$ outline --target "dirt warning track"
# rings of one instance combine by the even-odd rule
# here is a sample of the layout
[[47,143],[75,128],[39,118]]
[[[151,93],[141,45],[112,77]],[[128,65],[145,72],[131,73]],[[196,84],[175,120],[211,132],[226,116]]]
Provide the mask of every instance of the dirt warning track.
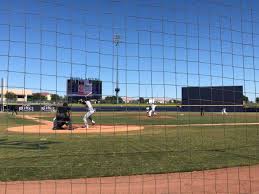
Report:
[[121,176],[113,177],[84,178],[78,179],[54,180],[24,181],[4,182],[0,182],[0,194],[49,194],[127,194],[195,194],[212,194],[216,193],[225,194],[235,194],[239,193],[250,194],[259,194],[259,165],[254,166],[251,166],[228,168],[212,170],[199,171],[179,173],[155,174],[145,175]]

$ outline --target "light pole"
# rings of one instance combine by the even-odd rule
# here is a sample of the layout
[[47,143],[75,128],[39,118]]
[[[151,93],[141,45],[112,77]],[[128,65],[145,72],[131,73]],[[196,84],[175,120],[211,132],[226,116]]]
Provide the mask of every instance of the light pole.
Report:
[[3,100],[4,96],[4,80],[5,79],[1,78],[1,111],[4,111],[4,98]]
[[120,35],[116,34],[115,34],[113,38],[113,41],[116,47],[116,53],[117,57],[116,62],[116,86],[115,90],[116,96],[116,101],[118,105],[119,103],[119,90],[120,92],[119,83],[119,79],[118,75],[119,77],[118,66],[118,48],[120,41]]

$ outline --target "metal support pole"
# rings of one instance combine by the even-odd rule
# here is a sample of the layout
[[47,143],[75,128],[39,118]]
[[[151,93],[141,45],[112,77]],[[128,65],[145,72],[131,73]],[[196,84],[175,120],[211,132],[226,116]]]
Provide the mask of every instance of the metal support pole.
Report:
[[118,68],[119,70],[118,61],[118,48],[120,40],[120,36],[118,35],[114,35],[114,39],[113,40],[115,44],[116,48],[116,56],[117,54],[116,63],[116,86],[115,90],[116,96],[116,103],[119,104],[119,90],[120,92],[119,83],[119,72]]
[[4,80],[5,79],[1,78],[1,111],[4,111]]

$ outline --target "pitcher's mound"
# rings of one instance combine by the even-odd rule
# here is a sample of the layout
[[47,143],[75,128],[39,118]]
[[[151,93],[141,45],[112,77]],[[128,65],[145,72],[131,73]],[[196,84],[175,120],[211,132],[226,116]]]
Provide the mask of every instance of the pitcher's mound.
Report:
[[131,125],[99,125],[91,126],[87,129],[77,125],[73,125],[74,130],[68,130],[67,128],[63,129],[53,130],[52,128],[52,124],[38,124],[40,125],[24,126],[13,127],[6,129],[10,132],[24,133],[39,134],[72,134],[70,133],[77,134],[96,133],[112,133],[132,131],[136,131],[144,129],[144,127],[143,126]]

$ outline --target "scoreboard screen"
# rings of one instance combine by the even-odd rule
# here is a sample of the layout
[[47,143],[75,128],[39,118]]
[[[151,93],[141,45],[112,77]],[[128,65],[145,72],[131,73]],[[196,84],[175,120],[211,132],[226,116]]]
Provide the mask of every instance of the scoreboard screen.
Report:
[[100,99],[102,95],[102,81],[98,80],[84,79],[68,79],[67,82],[67,96],[70,97],[80,97],[89,96],[93,98]]
[[243,87],[241,86],[216,86],[214,87],[183,87],[182,90],[182,104],[185,105],[242,105],[243,103]]

